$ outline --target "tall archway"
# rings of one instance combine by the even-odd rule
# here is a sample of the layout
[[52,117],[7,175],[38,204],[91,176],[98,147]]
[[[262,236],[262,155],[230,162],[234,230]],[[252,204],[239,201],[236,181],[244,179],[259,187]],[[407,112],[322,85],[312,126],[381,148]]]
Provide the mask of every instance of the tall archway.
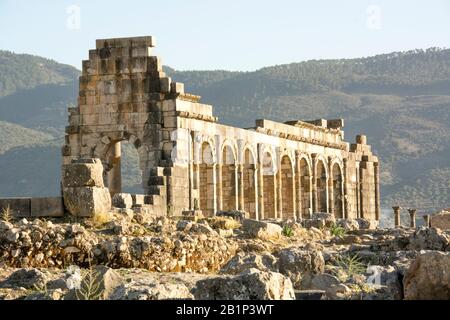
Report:
[[327,212],[327,174],[325,166],[322,160],[318,159],[316,166],[316,186],[317,200],[317,204],[316,211],[319,212]]
[[343,218],[343,183],[342,172],[340,166],[336,163],[335,163],[332,168],[333,188],[333,197],[334,197],[333,201],[334,213],[336,218]]
[[280,170],[281,176],[281,188],[282,212],[283,218],[295,218],[295,207],[294,200],[295,202],[294,189],[294,177],[293,166],[291,161],[289,157],[286,155],[281,158],[281,166]]
[[222,151],[222,177],[221,182],[222,198],[222,208],[224,211],[237,210],[237,189],[236,184],[237,174],[234,153],[230,146],[225,145]]
[[275,170],[274,163],[271,153],[265,152],[262,159],[263,167],[263,186],[264,208],[264,218],[275,218],[276,216],[275,207],[276,209],[275,188],[276,181],[275,176]]
[[256,213],[256,196],[255,173],[255,160],[250,150],[247,148],[244,152],[243,177],[243,182],[242,180],[244,191],[244,210],[250,214],[250,218],[255,219],[257,218]]
[[199,197],[199,207],[203,212],[205,214],[210,216],[214,215],[215,191],[214,164],[213,159],[213,152],[211,147],[208,142],[204,142],[201,146],[200,154],[199,159],[200,162],[198,166],[199,170],[199,179],[198,183]]
[[301,213],[303,218],[310,218],[310,214],[312,209],[311,206],[311,180],[310,169],[307,161],[303,157],[300,161],[300,184],[301,208]]

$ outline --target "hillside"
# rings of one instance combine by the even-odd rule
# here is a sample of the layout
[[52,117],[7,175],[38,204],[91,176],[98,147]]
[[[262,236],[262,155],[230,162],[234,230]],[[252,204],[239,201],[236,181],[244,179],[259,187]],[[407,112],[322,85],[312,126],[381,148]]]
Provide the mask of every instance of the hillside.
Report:
[[[202,95],[202,102],[212,104],[220,122],[243,127],[253,126],[255,118],[266,118],[277,120],[330,118],[345,118],[346,141],[353,141],[355,134],[365,133],[382,162],[382,202],[384,207],[389,207],[393,204],[418,207],[425,211],[448,207],[450,203],[450,133],[448,129],[450,109],[450,50],[434,49],[380,55],[368,58],[333,60],[316,60],[264,68],[253,72],[203,71],[176,71],[166,66],[166,72],[178,81],[184,82],[187,92]],[[25,146],[18,145],[0,156],[0,196],[43,194],[42,179],[46,181],[46,188],[54,193],[58,190],[60,153],[58,147],[66,120],[66,107],[76,103],[78,70],[40,58],[2,52],[0,62],[0,83],[10,83],[8,91],[0,90],[0,120],[42,132],[42,138]],[[133,156],[129,148],[125,150],[124,180],[132,187],[136,182],[134,175],[138,171],[132,160]],[[48,61],[43,71],[35,66],[38,61]],[[32,79],[25,79],[29,68],[33,74]],[[39,174],[32,171],[37,167],[41,168]],[[10,70],[5,75],[1,70]],[[46,140],[50,136],[55,140]]]

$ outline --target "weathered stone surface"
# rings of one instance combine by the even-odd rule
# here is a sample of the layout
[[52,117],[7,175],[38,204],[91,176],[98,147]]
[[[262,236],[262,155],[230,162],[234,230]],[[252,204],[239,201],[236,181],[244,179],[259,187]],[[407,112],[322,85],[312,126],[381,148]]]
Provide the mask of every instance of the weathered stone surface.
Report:
[[152,281],[147,281],[144,279],[139,279],[139,280],[124,284],[119,287],[113,292],[109,298],[111,300],[159,300],[166,299],[164,300],[173,299],[193,299],[193,296],[186,285],[179,283],[156,283]]
[[408,247],[409,250],[439,250],[443,251],[448,250],[450,242],[450,236],[445,234],[439,229],[422,227],[414,232],[409,238],[409,242]]
[[131,194],[127,193],[116,193],[112,198],[112,206],[118,208],[127,208],[127,209],[131,208],[133,204],[133,200]]
[[278,272],[277,260],[274,256],[269,253],[262,254],[248,253],[250,254],[239,253],[232,258],[227,264],[223,266],[220,272],[226,274],[239,274],[251,268],[257,269],[261,271],[273,271]]
[[295,299],[294,291],[290,279],[279,273],[271,272],[262,272],[256,269],[251,269],[237,276],[215,277],[199,281],[194,291],[194,295],[196,299],[207,300],[291,300]]
[[63,165],[62,170],[62,180],[64,188],[83,187],[104,187],[103,180],[103,168],[102,163],[98,161],[94,163],[74,163]]
[[276,239],[280,237],[282,233],[282,227],[276,224],[260,221],[249,219],[245,219],[243,222],[243,227],[244,231],[248,233],[252,237],[258,238],[264,240]]
[[311,288],[311,282],[314,275],[324,271],[325,262],[321,251],[308,251],[292,247],[281,250],[279,254],[279,269],[281,273],[289,277],[293,284],[294,288],[299,289],[307,289]]
[[360,225],[357,220],[353,219],[337,219],[336,221],[336,225],[340,227],[341,227],[347,231],[351,231],[358,230],[360,227]]
[[243,221],[245,219],[249,218],[249,213],[244,211],[234,210],[232,211],[218,211],[216,214],[216,216],[220,216],[232,218],[235,220],[239,221]]
[[[399,300],[403,298],[403,289],[401,281],[401,276],[397,269],[392,266],[382,266],[372,265],[368,267],[369,274],[366,281],[369,285],[378,286],[379,290],[383,291],[384,298],[388,296],[390,300]],[[386,288],[381,288],[380,286],[384,286]]]
[[44,198],[31,198],[30,202],[31,212],[31,217],[53,217],[64,216],[64,210],[63,197],[46,197]]
[[107,212],[111,209],[111,199],[109,191],[107,188],[91,187],[85,187],[83,188],[65,188],[63,192],[64,194],[64,203],[66,208],[71,214],[75,216],[86,217],[93,216],[94,214]]
[[359,225],[359,229],[376,229],[378,225],[378,221],[371,219],[370,219],[359,218],[355,219]]
[[450,212],[446,211],[442,211],[441,213],[435,214],[431,216],[431,227],[436,228],[438,228],[442,230],[450,230]]
[[325,227],[329,228],[334,225],[336,221],[334,215],[329,213],[317,212],[319,213],[314,213],[311,219],[305,219],[303,222],[304,227],[307,228],[312,228],[312,227],[320,229]]
[[312,290],[295,290],[295,296],[296,300],[325,300],[326,296],[326,292],[322,290],[316,290],[310,289]]
[[[117,288],[123,285],[125,282],[121,276],[117,272],[112,269],[105,266],[98,265],[92,268],[88,273],[83,279],[79,288],[72,289],[68,292],[64,298],[64,300],[85,300],[92,298],[104,300],[109,299],[115,290]],[[88,291],[92,296],[90,297],[86,296]],[[95,284],[92,286],[89,284],[91,283]]]
[[450,300],[450,254],[448,251],[447,253],[432,251],[423,254],[416,258],[409,268],[403,281],[405,299],[412,300],[420,299],[431,300],[441,299],[446,300]]
[[42,272],[37,269],[33,268],[29,269],[23,268],[25,269],[20,269],[11,274],[7,279],[0,283],[0,288],[9,288],[22,287],[26,289],[36,289],[36,287],[41,288],[43,287],[46,281],[46,276]]
[[324,290],[325,291],[332,287],[340,284],[341,282],[338,278],[330,274],[324,273],[319,273],[321,274],[316,274],[312,279],[311,285],[312,289],[320,290]]

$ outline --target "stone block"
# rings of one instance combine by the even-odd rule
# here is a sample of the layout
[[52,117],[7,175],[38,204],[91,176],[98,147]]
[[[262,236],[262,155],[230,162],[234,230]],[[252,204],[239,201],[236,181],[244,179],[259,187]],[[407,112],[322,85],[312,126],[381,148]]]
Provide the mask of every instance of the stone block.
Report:
[[4,210],[5,209],[9,208],[14,216],[17,217],[29,217],[31,214],[30,203],[31,199],[29,198],[2,198],[4,199],[0,199],[0,212]]
[[243,222],[243,229],[251,236],[263,240],[278,239],[282,233],[282,229],[279,225],[271,223],[260,221],[249,219],[245,219]]
[[133,199],[130,193],[116,193],[112,198],[112,206],[118,208],[131,208],[133,205]]
[[[101,163],[97,158],[97,160],[85,159],[71,164],[63,165],[62,179],[64,188],[83,187],[103,187],[103,167]],[[84,163],[80,161],[85,161]]]
[[442,230],[450,230],[450,212],[446,211],[442,211],[442,212],[431,216],[431,227],[438,228]]
[[94,214],[107,212],[111,210],[111,199],[109,191],[107,188],[95,187],[77,187],[73,188],[66,188],[63,190],[64,198],[64,204],[67,210],[74,216],[87,217],[93,216]]
[[64,215],[64,206],[62,197],[45,197],[41,198],[31,198],[30,204],[31,210],[31,217],[56,217]]

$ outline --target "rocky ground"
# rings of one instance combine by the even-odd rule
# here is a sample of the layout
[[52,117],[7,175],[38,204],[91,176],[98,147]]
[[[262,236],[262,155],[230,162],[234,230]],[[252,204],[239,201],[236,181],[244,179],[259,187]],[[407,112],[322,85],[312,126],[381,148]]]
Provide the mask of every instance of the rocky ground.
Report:
[[316,214],[313,219],[298,222],[260,221],[245,219],[245,212],[229,212],[210,218],[191,216],[168,218],[153,218],[125,209],[117,209],[113,212],[87,219],[68,217],[64,219],[0,221],[0,299],[56,300],[67,299],[118,299],[135,300],[158,299],[340,299],[366,300],[381,299],[450,299],[450,232],[434,228],[404,229],[374,229],[370,222],[362,219],[337,221],[329,214]]

